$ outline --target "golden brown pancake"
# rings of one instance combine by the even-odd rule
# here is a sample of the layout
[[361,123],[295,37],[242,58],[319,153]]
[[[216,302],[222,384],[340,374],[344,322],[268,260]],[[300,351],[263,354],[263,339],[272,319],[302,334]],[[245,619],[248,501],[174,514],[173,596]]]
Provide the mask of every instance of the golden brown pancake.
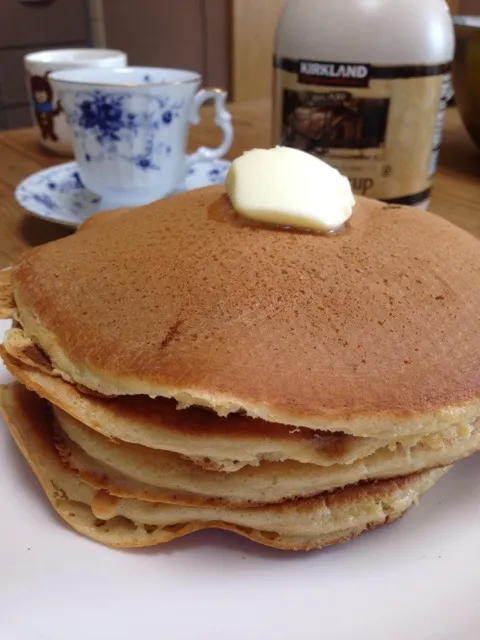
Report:
[[[73,385],[14,359],[0,346],[0,353],[8,369],[20,382],[82,423],[109,438],[181,454],[205,469],[229,472],[237,471],[247,465],[258,465],[262,460],[277,461],[292,460],[324,466],[353,463],[385,447],[395,448],[397,444],[403,445],[405,453],[413,446],[423,443],[433,448],[441,448],[443,439],[467,436],[469,425],[457,425],[441,432],[424,436],[408,436],[401,439],[358,438],[340,433],[322,432],[271,423],[237,414],[223,418],[210,411],[193,407],[178,412],[174,400],[162,398],[151,399],[144,396],[122,396],[114,399],[93,397],[81,392]],[[35,364],[29,356],[17,352],[26,362]]]
[[480,292],[470,285],[480,278],[480,244],[473,237],[433,214],[359,198],[345,232],[332,237],[239,224],[221,188],[211,187],[175,196],[122,215],[102,225],[94,225],[73,236],[28,251],[20,260],[13,272],[14,295],[21,324],[65,378],[105,395],[132,394],[172,397],[183,405],[204,404],[222,415],[239,410],[268,421],[364,436],[417,434],[445,428],[460,421],[473,422],[480,414],[480,348],[477,327],[480,308]]
[[112,210],[99,213],[86,220],[77,228],[77,232],[96,227],[105,223],[111,222],[117,219],[127,212],[132,211],[132,208],[121,208]]
[[79,532],[99,542],[114,547],[137,547],[158,544],[200,529],[209,528],[227,529],[258,542],[281,549],[305,550],[319,548],[354,537],[366,530],[395,520],[417,501],[420,494],[430,488],[448,469],[439,469],[403,478],[365,485],[335,492],[325,497],[286,503],[282,505],[245,509],[196,508],[145,502],[134,499],[116,499],[104,492],[97,492],[88,484],[81,481],[62,464],[53,444],[53,429],[43,402],[35,395],[17,383],[0,389],[0,403],[6,420],[17,445],[35,473],[53,507],[64,520]]
[[339,464],[326,467],[289,461],[283,462],[263,462],[255,467],[245,467],[234,473],[224,473],[202,469],[177,454],[112,440],[85,426],[58,408],[54,408],[54,415],[60,428],[56,432],[60,451],[66,463],[84,480],[119,497],[139,498],[146,501],[205,506],[213,504],[233,507],[271,504],[313,496],[362,482],[412,475],[424,470],[446,466],[480,449],[480,424],[475,426],[461,438],[456,433],[446,435],[434,447],[424,444],[406,448],[401,445],[394,448],[386,447],[367,457],[350,464]]
[[0,270],[0,319],[8,319],[12,318],[16,307],[15,304],[11,280],[11,269]]
[[8,358],[13,361],[16,361],[27,367],[51,376],[55,375],[50,362],[41,349],[36,346],[20,327],[12,327],[5,332],[3,345],[0,346],[0,351],[5,365]]

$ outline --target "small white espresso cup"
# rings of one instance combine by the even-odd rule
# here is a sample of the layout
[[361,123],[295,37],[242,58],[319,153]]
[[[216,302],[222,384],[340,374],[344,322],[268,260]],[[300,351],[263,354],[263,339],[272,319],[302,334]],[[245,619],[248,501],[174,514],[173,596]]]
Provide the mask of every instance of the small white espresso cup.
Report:
[[[59,96],[73,135],[75,157],[78,164],[80,176],[86,187],[113,205],[124,206],[144,204],[169,194],[182,184],[189,166],[198,162],[206,162],[223,156],[231,145],[233,134],[230,115],[225,108],[226,92],[219,89],[198,89],[202,78],[197,72],[176,69],[141,67],[129,67],[121,69],[86,69],[54,72],[50,78]],[[217,149],[201,147],[190,156],[186,155],[186,148],[189,124],[198,122],[200,105],[212,98],[215,106],[215,122],[223,131],[223,141]]]
[[49,80],[49,74],[53,71],[83,67],[124,67],[127,63],[127,55],[121,51],[113,50],[89,48],[91,49],[64,49],[40,51],[28,54],[23,58],[27,76],[27,84],[30,96],[34,123],[39,133],[41,144],[51,150],[61,155],[72,155],[73,151],[70,130],[67,124],[55,91]]

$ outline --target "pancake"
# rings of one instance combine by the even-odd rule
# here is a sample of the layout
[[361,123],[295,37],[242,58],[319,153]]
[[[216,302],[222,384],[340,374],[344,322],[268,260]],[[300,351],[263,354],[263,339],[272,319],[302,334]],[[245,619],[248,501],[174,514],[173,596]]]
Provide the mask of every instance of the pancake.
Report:
[[53,413],[60,428],[57,432],[57,439],[64,461],[84,480],[119,497],[136,497],[147,501],[202,505],[214,504],[238,507],[243,506],[272,504],[294,499],[305,498],[361,482],[405,476],[429,469],[446,466],[480,449],[480,422],[460,437],[456,432],[447,434],[433,447],[421,444],[407,449],[402,446],[382,449],[368,457],[351,464],[325,467],[295,462],[263,462],[255,467],[246,467],[234,473],[227,474],[202,469],[176,454],[109,439],[83,425],[60,409],[54,408]]
[[35,345],[20,327],[12,327],[5,332],[3,345],[0,346],[3,362],[7,362],[3,354],[8,354],[9,357],[14,359],[31,368],[52,376],[55,375],[50,362],[41,349]]
[[[64,411],[80,422],[109,438],[181,454],[205,469],[229,472],[237,471],[247,465],[256,466],[263,460],[276,461],[290,460],[324,466],[353,463],[385,447],[393,448],[400,443],[406,450],[422,442],[432,447],[441,447],[445,432],[423,436],[410,436],[395,440],[372,438],[360,438],[338,433],[321,432],[303,428],[293,428],[235,414],[222,419],[214,413],[192,407],[179,412],[173,400],[162,398],[151,399],[144,396],[127,396],[110,399],[89,396],[79,391],[74,385],[25,365],[9,356],[0,346],[0,354],[10,372],[25,386]],[[468,432],[468,425],[456,425],[448,429],[450,438],[465,436]],[[28,354],[22,360],[35,364]]]
[[13,292],[11,280],[11,269],[5,269],[0,271],[0,319],[8,319],[12,318],[16,307],[13,295]]
[[63,378],[105,395],[142,394],[175,398],[180,406],[205,405],[222,415],[238,411],[272,422],[370,437],[387,433],[392,437],[441,430],[459,422],[472,423],[480,414],[480,339],[477,329],[480,295],[470,284],[480,278],[480,245],[475,238],[433,214],[359,198],[344,232],[332,237],[246,225],[231,212],[223,188],[212,187],[189,192],[150,204],[61,240],[26,251],[14,269],[12,280],[19,319],[28,336],[43,349]]
[[91,486],[81,481],[62,464],[53,444],[53,428],[44,404],[37,396],[17,383],[0,389],[0,403],[14,440],[34,471],[55,511],[70,525],[80,533],[92,539],[112,547],[138,547],[159,544],[200,529],[209,528],[227,529],[260,543],[281,549],[305,550],[319,548],[357,536],[363,531],[395,520],[417,501],[420,494],[432,486],[448,469],[439,469],[403,478],[365,485],[336,492],[325,497],[254,509],[224,509],[183,507],[149,503],[138,500],[118,500],[103,492],[96,492]]
[[81,223],[77,229],[77,233],[84,230],[89,229],[92,227],[96,227],[105,223],[111,222],[119,218],[125,213],[132,211],[132,207],[128,208],[120,208],[99,213],[87,219],[82,223]]

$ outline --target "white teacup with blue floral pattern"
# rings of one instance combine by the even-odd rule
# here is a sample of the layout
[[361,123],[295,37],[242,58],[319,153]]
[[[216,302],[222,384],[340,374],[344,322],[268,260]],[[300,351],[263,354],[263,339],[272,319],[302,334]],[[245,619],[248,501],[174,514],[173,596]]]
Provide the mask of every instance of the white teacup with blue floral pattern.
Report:
[[[230,148],[233,136],[230,114],[225,107],[227,93],[219,89],[198,89],[202,78],[197,72],[184,70],[142,67],[128,67],[115,69],[94,69],[90,68],[53,72],[49,78],[57,92],[73,135],[74,150],[81,178],[88,189],[119,206],[140,205],[162,197],[172,192],[182,184],[189,166],[194,163],[205,162],[222,157]],[[223,142],[216,148],[201,147],[191,155],[186,155],[186,148],[189,124],[199,122],[199,106],[213,98],[215,107],[215,121],[223,133]]]

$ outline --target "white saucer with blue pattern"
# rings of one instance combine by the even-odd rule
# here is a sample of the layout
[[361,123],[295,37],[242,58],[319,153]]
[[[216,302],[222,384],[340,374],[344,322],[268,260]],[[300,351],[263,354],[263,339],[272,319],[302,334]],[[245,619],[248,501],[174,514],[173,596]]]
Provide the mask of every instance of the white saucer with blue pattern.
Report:
[[[76,162],[68,162],[34,173],[19,184],[15,191],[15,197],[18,203],[32,214],[43,219],[73,227],[80,225],[84,220],[101,211],[115,208],[107,202],[91,192],[82,184]],[[184,186],[176,192],[187,191],[210,185],[223,184],[230,162],[226,160],[213,160],[213,161],[194,164],[188,171]]]

